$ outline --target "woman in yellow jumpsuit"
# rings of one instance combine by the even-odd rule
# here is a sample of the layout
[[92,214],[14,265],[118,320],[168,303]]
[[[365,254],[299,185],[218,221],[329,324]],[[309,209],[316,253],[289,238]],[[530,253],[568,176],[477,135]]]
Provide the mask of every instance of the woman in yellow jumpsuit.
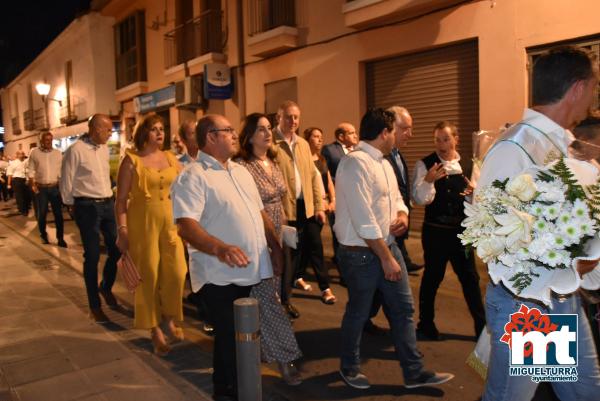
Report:
[[178,237],[172,214],[172,205],[169,193],[170,187],[181,168],[175,156],[169,151],[162,150],[165,137],[163,121],[158,115],[149,115],[139,122],[134,131],[135,149],[127,151],[119,169],[117,187],[116,216],[118,227],[117,245],[123,253],[128,252],[140,273],[143,282],[135,291],[135,310],[134,327],[140,329],[150,329],[155,353],[164,356],[170,349],[167,339],[160,326],[161,322],[166,329],[171,341],[182,341],[184,332],[173,321],[183,321],[182,298],[186,269],[182,240]]

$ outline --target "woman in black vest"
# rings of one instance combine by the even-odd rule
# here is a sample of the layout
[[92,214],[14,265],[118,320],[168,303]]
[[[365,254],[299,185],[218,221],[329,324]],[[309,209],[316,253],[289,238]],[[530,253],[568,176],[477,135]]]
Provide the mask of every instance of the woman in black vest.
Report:
[[464,174],[456,147],[459,138],[456,126],[450,122],[444,121],[437,124],[434,129],[435,151],[416,163],[413,184],[413,199],[417,204],[425,205],[425,216],[422,231],[422,245],[424,252],[425,268],[421,284],[419,298],[419,322],[417,328],[417,333],[421,339],[440,340],[439,332],[434,322],[435,296],[444,277],[446,266],[449,260],[462,286],[464,297],[474,321],[475,334],[478,335],[485,325],[485,315],[479,283],[479,276],[476,269],[473,252],[467,252],[457,235],[462,232],[461,222],[465,218],[464,205],[465,196],[471,195],[473,188]]

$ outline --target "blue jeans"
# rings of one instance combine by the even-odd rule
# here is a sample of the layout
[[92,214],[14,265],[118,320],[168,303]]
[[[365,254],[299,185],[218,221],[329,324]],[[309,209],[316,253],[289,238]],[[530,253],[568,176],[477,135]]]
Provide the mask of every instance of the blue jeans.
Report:
[[83,273],[90,308],[95,309],[101,306],[98,289],[98,265],[100,257],[100,234],[102,234],[108,255],[104,267],[100,287],[111,292],[116,276],[116,264],[120,256],[120,252],[116,246],[116,237],[117,231],[114,210],[114,201],[110,199],[103,201],[79,198],[75,200],[74,217],[80,232],[84,250],[84,258]]
[[35,196],[38,210],[37,219],[38,217],[38,226],[41,237],[47,239],[46,224],[46,220],[48,209],[48,203],[50,203],[55,220],[56,230],[56,236],[59,240],[63,239],[64,225],[62,211],[62,203],[58,185],[51,187],[40,187],[38,192]]
[[397,245],[393,244],[390,248],[402,267],[402,280],[394,282],[385,279],[380,260],[375,254],[366,248],[362,250],[350,250],[342,245],[337,249],[342,273],[347,285],[349,298],[342,323],[341,333],[342,337],[341,369],[358,370],[360,366],[360,343],[364,325],[368,318],[375,291],[379,289],[382,299],[384,312],[390,326],[397,357],[403,370],[404,379],[412,379],[418,376],[423,369],[423,365],[421,355],[417,349],[415,328],[413,318],[414,311],[413,300],[406,268]]
[[486,299],[486,308],[488,328],[491,335],[491,352],[488,370],[488,375],[482,401],[531,400],[535,393],[537,385],[527,376],[509,376],[510,351],[508,345],[499,341],[504,332],[504,325],[509,321],[511,313],[517,312],[521,304],[537,308],[543,313],[562,314],[578,314],[578,382],[552,382],[553,389],[561,401],[590,401],[599,399],[600,387],[600,373],[597,354],[595,348],[589,323],[582,307],[580,297],[575,293],[564,299],[552,298],[552,304],[549,308],[537,303],[526,301],[516,297],[503,286],[490,283],[487,288]]

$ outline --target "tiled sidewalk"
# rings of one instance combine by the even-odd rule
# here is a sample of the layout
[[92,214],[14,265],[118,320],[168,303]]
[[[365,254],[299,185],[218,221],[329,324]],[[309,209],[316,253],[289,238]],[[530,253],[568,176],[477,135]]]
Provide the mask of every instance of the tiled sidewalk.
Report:
[[100,326],[91,322],[87,315],[87,303],[81,275],[67,264],[76,250],[71,249],[63,255],[52,256],[41,246],[33,243],[15,230],[26,230],[15,218],[7,225],[5,218],[0,218],[0,317],[0,400],[43,401],[64,400],[109,401],[124,400],[209,400],[211,356],[197,345],[187,341],[179,346],[165,359],[152,356],[147,333],[131,330],[132,312],[127,306],[120,311],[107,311],[113,321],[110,325]]

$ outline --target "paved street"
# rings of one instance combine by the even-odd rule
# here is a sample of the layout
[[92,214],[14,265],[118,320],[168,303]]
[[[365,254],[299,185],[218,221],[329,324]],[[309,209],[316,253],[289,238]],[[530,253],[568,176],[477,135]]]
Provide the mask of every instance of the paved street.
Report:
[[[204,400],[211,392],[210,375],[212,339],[203,334],[191,308],[186,307],[186,321],[184,327],[187,341],[176,347],[167,358],[158,358],[152,355],[148,332],[132,330],[132,297],[118,279],[114,291],[124,306],[121,311],[107,311],[114,323],[106,326],[94,325],[87,317],[87,305],[81,272],[82,249],[74,222],[66,221],[67,250],[51,245],[41,245],[33,217],[15,216],[13,203],[0,205],[0,302],[3,306],[0,311],[0,400]],[[464,363],[474,344],[472,325],[457,279],[450,269],[438,296],[437,325],[447,338],[441,342],[419,342],[428,368],[453,372],[457,378],[441,387],[406,390],[402,385],[401,373],[389,337],[363,336],[363,371],[372,381],[372,388],[365,391],[354,390],[344,385],[338,375],[339,328],[346,299],[345,289],[336,284],[332,287],[339,300],[334,306],[326,306],[319,301],[318,292],[297,293],[295,301],[303,316],[293,324],[304,355],[301,366],[305,380],[299,387],[289,387],[282,383],[274,365],[263,365],[263,386],[265,398],[275,400],[278,393],[292,400],[454,400],[466,401],[479,399],[483,385],[482,379]],[[421,258],[417,239],[411,239],[409,250],[418,262]],[[420,276],[410,276],[413,294],[417,294]],[[376,321],[379,325],[388,326],[381,312]],[[50,242],[55,242],[53,224],[49,225]],[[332,268],[331,273],[337,282],[337,274]]]

